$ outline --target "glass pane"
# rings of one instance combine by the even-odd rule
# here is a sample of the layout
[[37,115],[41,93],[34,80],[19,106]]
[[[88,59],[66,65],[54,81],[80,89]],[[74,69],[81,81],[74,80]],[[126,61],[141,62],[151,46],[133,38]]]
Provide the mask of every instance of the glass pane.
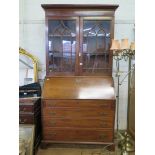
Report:
[[49,29],[48,39],[49,49],[49,72],[74,72],[75,70],[75,57],[76,53],[75,49],[76,39],[76,22],[73,20],[51,20],[47,23],[49,23],[48,27]]
[[110,38],[110,21],[102,20],[84,20],[83,31],[83,73],[94,73],[98,74],[103,73],[105,74],[110,72],[111,71],[111,67],[109,67],[109,56]]

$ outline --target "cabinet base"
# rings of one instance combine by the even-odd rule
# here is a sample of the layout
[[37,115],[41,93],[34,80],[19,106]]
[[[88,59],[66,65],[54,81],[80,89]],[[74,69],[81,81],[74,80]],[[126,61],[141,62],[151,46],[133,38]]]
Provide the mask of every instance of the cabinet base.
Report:
[[107,147],[105,148],[109,151],[115,151],[115,143],[111,143],[99,142],[64,142],[50,141],[46,141],[42,140],[41,143],[40,148],[43,149],[47,149],[52,147],[55,148],[53,147],[59,148],[63,147],[68,148],[92,148],[90,149],[95,148],[100,148]]

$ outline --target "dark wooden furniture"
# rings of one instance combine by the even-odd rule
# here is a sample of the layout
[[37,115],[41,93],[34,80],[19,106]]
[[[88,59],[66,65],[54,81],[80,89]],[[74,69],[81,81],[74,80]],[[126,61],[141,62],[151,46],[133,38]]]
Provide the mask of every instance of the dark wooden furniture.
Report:
[[114,13],[118,6],[119,5],[52,5],[46,4],[41,6],[45,9],[46,35],[46,77],[44,83],[42,97],[42,119],[43,135],[42,144],[53,143],[74,143],[97,144],[114,144],[114,131],[115,109],[115,99],[112,75],[112,54],[109,49],[110,48],[111,40],[114,35]]
[[29,98],[19,98],[19,124],[31,124],[35,125],[35,129],[34,146],[34,155],[37,150],[41,140],[41,99],[37,97],[33,97]]
[[41,87],[39,83],[38,82],[34,82],[36,83],[33,83],[25,85],[19,87],[19,124],[25,124],[34,125],[35,127],[34,148],[34,154],[36,153],[41,140]]

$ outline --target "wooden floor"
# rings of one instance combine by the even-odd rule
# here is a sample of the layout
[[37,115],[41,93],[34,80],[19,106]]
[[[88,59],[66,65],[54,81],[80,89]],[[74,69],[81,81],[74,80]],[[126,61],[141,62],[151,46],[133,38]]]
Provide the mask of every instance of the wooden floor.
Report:
[[[114,140],[115,146],[115,151],[109,151],[105,148],[107,148],[107,146],[100,145],[80,144],[52,144],[46,149],[41,149],[40,146],[36,154],[37,155],[121,155],[121,152],[119,148],[118,149],[118,145],[121,139],[120,136],[115,133],[115,142]],[[135,155],[135,152],[131,152],[127,154],[130,155]],[[124,134],[124,131],[123,132]]]
[[[83,148],[83,146],[81,149],[81,146],[77,147],[79,146],[74,147],[70,147],[70,145],[67,146],[69,147],[59,147],[61,146],[57,147],[56,144],[54,147],[50,147],[46,149],[43,149],[39,148],[37,154],[35,155],[119,155],[121,154],[119,149],[117,149],[116,147],[115,152],[111,152],[104,149],[102,148],[104,147],[99,147],[97,148],[93,146],[90,147],[89,145],[87,148],[87,146]],[[133,152],[128,155],[135,155],[135,153]]]

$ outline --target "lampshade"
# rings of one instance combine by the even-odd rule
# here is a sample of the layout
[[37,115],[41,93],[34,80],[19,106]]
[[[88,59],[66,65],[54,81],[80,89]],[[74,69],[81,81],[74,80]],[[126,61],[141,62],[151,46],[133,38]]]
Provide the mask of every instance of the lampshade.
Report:
[[112,44],[110,50],[116,50],[120,49],[120,44],[118,40],[112,40]]
[[135,50],[135,43],[133,42],[131,42],[130,48],[131,50]]
[[121,49],[129,49],[129,46],[128,39],[122,39],[121,42]]
[[116,40],[117,49],[120,49],[120,44],[119,40]]

